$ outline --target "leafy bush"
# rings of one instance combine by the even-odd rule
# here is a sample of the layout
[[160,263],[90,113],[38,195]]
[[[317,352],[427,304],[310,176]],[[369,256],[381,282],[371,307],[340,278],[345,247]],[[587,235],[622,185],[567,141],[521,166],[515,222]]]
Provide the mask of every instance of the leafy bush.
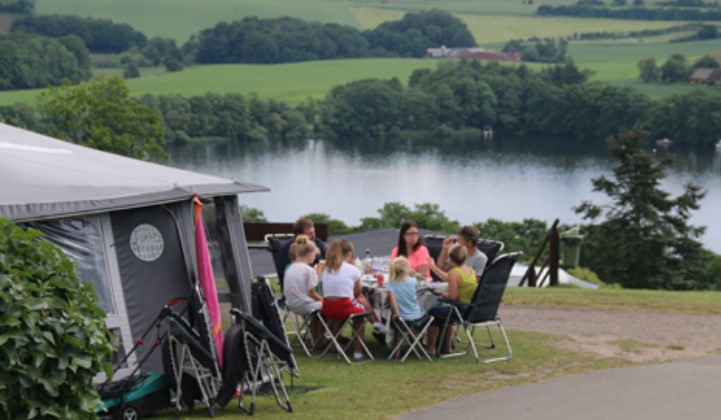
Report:
[[74,264],[54,245],[37,239],[43,234],[36,230],[25,231],[5,219],[0,219],[0,361],[0,418],[93,418],[99,399],[92,382],[93,377],[102,369],[109,375],[111,371],[108,361],[113,349],[108,342],[109,335],[104,322],[104,314],[91,286],[77,277]]

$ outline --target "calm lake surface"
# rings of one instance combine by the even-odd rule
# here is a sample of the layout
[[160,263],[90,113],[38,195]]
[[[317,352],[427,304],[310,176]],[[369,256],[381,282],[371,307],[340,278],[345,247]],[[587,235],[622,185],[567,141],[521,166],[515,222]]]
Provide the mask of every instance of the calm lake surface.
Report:
[[[358,225],[361,218],[378,216],[377,212],[386,202],[397,201],[411,208],[420,203],[438,203],[447,216],[464,224],[484,221],[490,218],[511,221],[533,218],[547,221],[549,226],[556,217],[568,225],[582,220],[571,209],[587,199],[599,204],[609,201],[606,196],[592,192],[591,179],[602,175],[611,176],[613,167],[618,164],[604,146],[579,148],[568,142],[560,141],[497,138],[491,141],[477,140],[440,141],[434,146],[402,141],[346,147],[314,139],[297,145],[256,144],[244,146],[223,144],[186,146],[172,150],[170,164],[181,168],[267,186],[272,192],[241,195],[240,203],[262,210],[269,221],[290,222],[302,215],[317,212],[327,214],[350,225]],[[708,191],[699,210],[694,213],[691,223],[708,227],[701,240],[712,252],[721,253],[721,153],[712,149],[704,150],[671,149],[654,151],[660,157],[670,152],[676,155],[676,161],[662,187],[674,196],[682,192],[683,185],[692,181]]]

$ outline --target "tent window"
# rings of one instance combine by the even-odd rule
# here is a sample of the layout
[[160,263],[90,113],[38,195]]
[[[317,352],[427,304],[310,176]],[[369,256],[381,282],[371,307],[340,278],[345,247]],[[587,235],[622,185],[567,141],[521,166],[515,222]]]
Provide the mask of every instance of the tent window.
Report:
[[97,296],[101,301],[102,307],[109,316],[115,314],[115,308],[113,302],[105,260],[104,248],[101,235],[97,228],[90,221],[74,219],[57,220],[27,223],[27,226],[40,230],[45,234],[43,239],[57,246],[71,259],[77,262],[77,274],[82,280],[91,283]]
[[204,201],[203,206],[202,217],[204,222],[209,251],[211,257],[211,261],[216,284],[216,288],[220,291],[228,291],[228,284],[226,278],[226,270],[225,263],[227,258],[232,258],[232,256],[224,255],[224,250],[222,246],[223,238],[218,226],[224,226],[221,220],[218,220],[218,216],[214,202]]

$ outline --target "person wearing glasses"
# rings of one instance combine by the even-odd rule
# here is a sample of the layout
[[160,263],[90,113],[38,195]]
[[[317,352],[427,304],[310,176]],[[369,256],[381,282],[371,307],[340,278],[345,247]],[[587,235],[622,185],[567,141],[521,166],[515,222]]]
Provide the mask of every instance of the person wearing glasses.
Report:
[[429,262],[430,254],[421,237],[417,226],[414,222],[408,221],[401,224],[399,235],[398,244],[391,252],[391,261],[400,256],[404,256],[409,262],[413,271],[427,280],[431,280]]

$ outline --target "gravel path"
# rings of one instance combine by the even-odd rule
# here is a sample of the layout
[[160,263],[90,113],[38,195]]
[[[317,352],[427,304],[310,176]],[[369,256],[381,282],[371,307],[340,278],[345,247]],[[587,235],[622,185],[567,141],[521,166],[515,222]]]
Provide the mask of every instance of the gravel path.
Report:
[[701,356],[721,352],[721,315],[654,312],[650,311],[616,310],[547,307],[519,305],[503,305],[500,310],[500,315],[506,329],[533,331],[550,333],[569,337],[558,342],[559,347],[610,357],[618,357],[639,362],[676,360]]

